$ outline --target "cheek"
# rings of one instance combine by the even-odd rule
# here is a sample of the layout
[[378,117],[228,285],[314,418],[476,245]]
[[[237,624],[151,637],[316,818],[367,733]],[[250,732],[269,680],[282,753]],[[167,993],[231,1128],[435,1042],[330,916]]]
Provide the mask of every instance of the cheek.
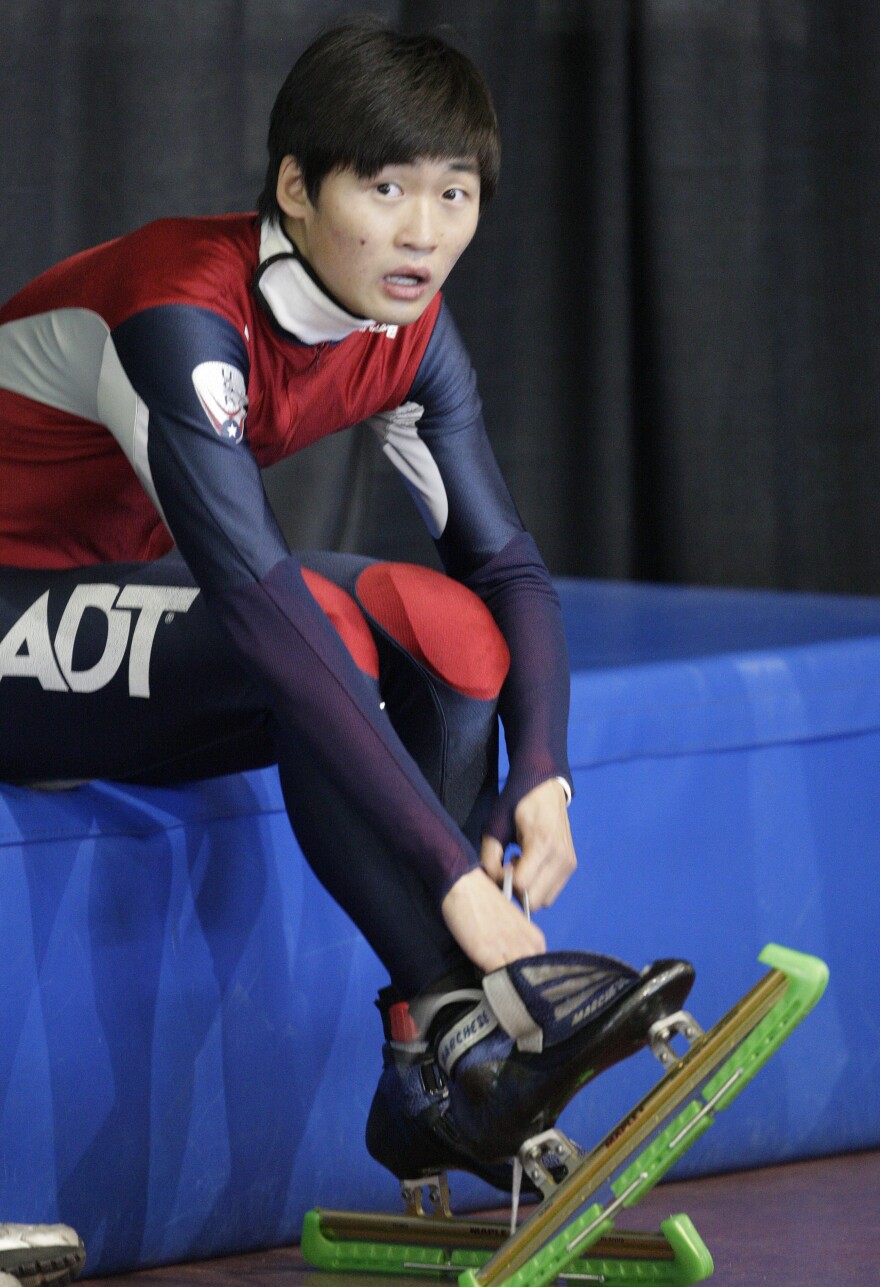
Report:
[[340,230],[334,237],[334,252],[339,259],[345,259],[350,269],[360,264],[373,253],[372,241],[369,234],[364,234],[362,230]]
[[447,273],[453,268],[467,247],[468,242],[463,243],[459,241],[447,248],[446,261],[446,269]]

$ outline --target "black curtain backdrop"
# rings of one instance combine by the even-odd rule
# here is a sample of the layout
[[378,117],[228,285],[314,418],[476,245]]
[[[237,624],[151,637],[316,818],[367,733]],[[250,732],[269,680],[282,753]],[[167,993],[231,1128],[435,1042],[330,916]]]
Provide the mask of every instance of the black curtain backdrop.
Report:
[[[477,365],[490,430],[503,470],[554,574],[880,594],[880,377],[877,336],[880,319],[880,4],[866,0],[375,0],[364,9],[409,30],[449,24],[485,71],[496,98],[505,144],[501,191],[446,291]],[[166,214],[212,213],[252,208],[264,174],[266,124],[273,97],[294,58],[325,24],[357,11],[349,3],[285,0],[0,0],[0,60],[3,90],[0,288],[3,297],[62,256]],[[434,552],[406,495],[363,430],[354,430],[270,471],[266,482],[293,545],[324,545],[431,561]]]

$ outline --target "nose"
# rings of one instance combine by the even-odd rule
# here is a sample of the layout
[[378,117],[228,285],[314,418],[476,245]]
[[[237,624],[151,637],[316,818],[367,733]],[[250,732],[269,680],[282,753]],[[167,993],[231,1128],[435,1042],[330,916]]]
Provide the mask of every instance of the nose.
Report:
[[407,202],[398,231],[398,244],[403,248],[424,253],[434,249],[438,241],[438,232],[431,200],[419,197]]

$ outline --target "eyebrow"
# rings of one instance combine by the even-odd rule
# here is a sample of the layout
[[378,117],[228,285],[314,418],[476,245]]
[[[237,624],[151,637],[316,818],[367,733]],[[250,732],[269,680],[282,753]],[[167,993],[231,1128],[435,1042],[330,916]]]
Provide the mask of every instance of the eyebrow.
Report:
[[[439,165],[444,165],[446,173],[458,172],[473,175],[480,177],[481,171],[477,158],[469,159],[461,157],[448,158],[444,156],[437,157],[425,156],[415,158],[410,161],[394,162],[394,161],[383,163],[375,173],[377,175],[387,169],[414,167],[422,160],[429,160],[434,161]],[[366,178],[372,178],[376,175],[370,175]]]

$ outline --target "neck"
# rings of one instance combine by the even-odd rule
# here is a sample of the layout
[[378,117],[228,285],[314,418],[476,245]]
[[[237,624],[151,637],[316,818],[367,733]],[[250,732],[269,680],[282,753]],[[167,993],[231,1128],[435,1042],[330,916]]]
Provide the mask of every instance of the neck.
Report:
[[352,314],[327,290],[281,226],[273,221],[265,221],[261,228],[260,263],[253,287],[277,325],[303,343],[312,345],[323,342],[336,342],[375,324],[372,320]]

